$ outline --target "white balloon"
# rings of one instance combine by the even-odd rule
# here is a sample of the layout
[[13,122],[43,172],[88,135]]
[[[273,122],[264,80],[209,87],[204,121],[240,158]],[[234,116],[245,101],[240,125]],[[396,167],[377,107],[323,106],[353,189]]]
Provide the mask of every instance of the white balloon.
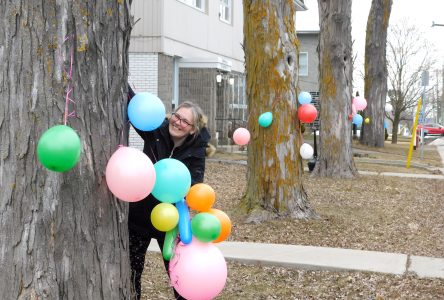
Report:
[[389,113],[393,110],[393,106],[389,103],[386,103],[385,108],[385,112]]
[[303,159],[311,159],[313,156],[314,152],[313,148],[310,144],[306,143],[305,143],[301,145],[300,150],[300,154]]

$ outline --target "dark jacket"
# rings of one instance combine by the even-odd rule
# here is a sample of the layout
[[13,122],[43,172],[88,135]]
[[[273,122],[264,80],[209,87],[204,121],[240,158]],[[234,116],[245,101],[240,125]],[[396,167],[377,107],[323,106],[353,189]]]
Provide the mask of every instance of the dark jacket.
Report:
[[[186,165],[190,172],[192,184],[203,182],[205,167],[205,152],[210,136],[209,132],[205,127],[201,129],[199,134],[194,138],[189,136],[182,145],[174,149],[174,145],[170,137],[168,126],[169,122],[166,118],[161,126],[155,130],[151,131],[143,131],[136,129],[136,131],[144,141],[144,147],[143,151],[151,160],[153,164],[162,159],[171,157],[180,161]],[[150,220],[151,210],[160,202],[151,194],[141,201],[129,203],[129,228],[140,234],[150,236],[155,238],[164,233],[156,230],[152,225]]]

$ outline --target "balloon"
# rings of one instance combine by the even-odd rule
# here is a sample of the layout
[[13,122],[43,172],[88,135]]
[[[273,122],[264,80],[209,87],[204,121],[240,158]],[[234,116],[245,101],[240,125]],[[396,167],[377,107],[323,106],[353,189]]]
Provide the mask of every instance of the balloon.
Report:
[[177,235],[178,231],[177,227],[175,227],[169,231],[166,232],[163,246],[162,251],[163,258],[168,261],[174,256],[174,251],[175,242]]
[[142,152],[134,148],[121,146],[110,158],[107,164],[106,171],[106,181],[109,189],[116,197],[123,201],[134,202],[142,200],[149,195],[153,188],[156,180],[156,176],[154,167],[150,159]]
[[178,211],[174,205],[169,203],[158,203],[153,209],[151,213],[151,222],[156,229],[160,231],[165,232],[172,230],[178,223],[179,219],[179,215]]
[[348,120],[351,121],[353,118],[353,114],[349,114],[348,116]]
[[201,212],[203,211],[207,211],[211,208],[215,201],[215,196],[216,198],[215,192],[212,187],[203,183],[199,183],[192,186],[189,191],[186,197],[186,202],[190,208]]
[[305,143],[301,145],[300,150],[300,154],[303,159],[311,159],[313,157],[314,151],[311,145],[307,143]]
[[231,232],[231,230],[232,226],[231,221],[227,214],[221,210],[212,208],[207,212],[217,217],[221,225],[221,231],[219,236],[215,241],[214,239],[213,243],[218,243],[227,239]]
[[353,99],[353,103],[355,106],[357,111],[361,111],[365,109],[367,105],[367,102],[365,98],[358,96],[354,98]]
[[248,130],[244,128],[239,128],[235,130],[233,134],[233,141],[238,145],[247,145],[250,139],[250,134]]
[[312,97],[310,93],[303,91],[305,92],[301,92],[298,97],[298,102],[302,105],[311,103],[312,99]]
[[272,112],[265,112],[260,115],[258,121],[260,126],[265,128],[270,126],[272,122],[273,118]]
[[298,117],[301,122],[306,123],[312,123],[317,117],[317,110],[315,106],[311,104],[305,104],[301,106],[300,106],[298,110]]
[[364,122],[366,123],[364,124],[369,124],[370,123],[370,119],[369,118],[365,118]]
[[128,117],[132,125],[138,129],[145,131],[150,131],[154,130],[160,126],[163,122],[165,118],[165,107],[162,101],[156,96],[152,94],[147,92],[137,93],[131,100],[128,106]]
[[353,116],[353,118],[352,123],[358,126],[359,127],[361,126],[363,121],[363,117],[359,114],[357,114]]
[[197,213],[191,221],[192,235],[202,242],[209,242],[213,241],[219,237],[221,230],[221,225],[217,217],[211,214],[207,213]]
[[173,287],[182,297],[192,300],[197,299],[213,299],[223,290],[227,277],[227,266],[223,255],[219,249],[212,243],[202,243],[195,239],[188,245],[186,245],[180,242],[176,247],[174,257],[170,260],[169,267],[170,282]]
[[64,172],[69,170],[74,167],[80,158],[81,150],[81,144],[80,139],[76,132],[71,127],[64,125],[58,125],[52,127],[45,131],[39,140],[37,147],[37,157],[43,166],[50,170],[58,172]]
[[387,123],[385,119],[384,120],[384,129],[387,129]]
[[187,204],[186,203],[184,199],[181,199],[181,200],[175,203],[177,209],[179,213],[179,232],[181,241],[185,244],[187,244],[191,243],[192,239],[192,237],[190,215]]
[[184,197],[189,191],[191,183],[191,176],[188,169],[181,161],[171,158],[167,158],[158,161],[154,165],[156,173],[156,182],[152,191],[153,196],[162,202],[175,203]]

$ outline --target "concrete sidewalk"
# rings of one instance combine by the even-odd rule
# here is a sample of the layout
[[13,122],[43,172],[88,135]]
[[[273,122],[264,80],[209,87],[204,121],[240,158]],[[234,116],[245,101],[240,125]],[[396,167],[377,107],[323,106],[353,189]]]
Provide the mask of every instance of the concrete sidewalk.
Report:
[[[444,258],[438,258],[418,256],[410,256],[406,254],[335,248],[291,245],[237,242],[223,242],[215,245],[222,251],[225,259],[250,264],[260,264],[310,270],[353,271],[385,273],[398,275],[402,275],[408,273],[416,273],[419,277],[444,278]],[[161,252],[157,244],[154,240],[150,245],[149,251]]]

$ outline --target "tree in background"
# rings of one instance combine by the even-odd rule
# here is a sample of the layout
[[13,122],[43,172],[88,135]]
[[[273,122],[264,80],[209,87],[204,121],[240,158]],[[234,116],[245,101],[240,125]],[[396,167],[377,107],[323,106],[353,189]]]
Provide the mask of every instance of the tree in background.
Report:
[[[264,220],[281,217],[308,218],[316,216],[309,204],[302,182],[302,163],[299,151],[301,144],[301,133],[296,111],[297,97],[298,51],[298,42],[295,32],[295,10],[293,1],[279,0],[267,0],[257,1],[247,0],[243,2],[244,12],[244,43],[246,74],[246,89],[249,111],[248,127],[252,137],[249,146],[248,156],[247,189],[241,203],[242,207],[248,214],[247,222],[260,222]],[[273,122],[269,128],[261,128],[258,123],[258,115],[269,111],[273,112]]]
[[[131,28],[128,1],[50,1],[2,1],[0,12],[0,66],[0,138],[1,142],[0,173],[0,292],[2,299],[130,299],[130,275],[126,213],[127,206],[116,200],[108,189],[105,180],[105,168],[109,157],[117,148],[126,120],[123,108],[126,96],[128,68],[128,48]],[[70,109],[75,111],[75,117],[68,118],[68,123],[80,136],[82,148],[81,159],[73,169],[64,173],[58,173],[45,169],[37,160],[36,147],[40,137],[50,127],[63,124],[65,105],[65,94],[68,86],[74,87],[69,96],[76,102]],[[72,53],[72,79],[69,74]]]
[[386,114],[387,118],[392,121],[393,125],[392,134],[392,144],[397,144],[398,126],[402,120],[411,120],[413,116],[413,112],[422,93],[421,80],[422,71],[428,70],[433,63],[433,61],[430,55],[431,48],[423,37],[420,31],[415,26],[410,24],[407,19],[390,26],[389,30],[387,55],[388,75],[388,95],[393,109],[392,114]]
[[352,124],[348,117],[352,112],[351,108],[352,92],[352,65],[351,16],[351,0],[335,1],[318,0],[320,28],[319,60],[320,64],[320,99],[321,103],[320,116],[320,137],[318,161],[313,172],[313,176],[343,177],[348,178],[356,176],[357,172],[352,155]]
[[385,136],[384,128],[385,106],[387,95],[387,60],[386,55],[387,33],[392,4],[393,0],[372,0],[370,12],[368,17],[366,33],[365,58],[365,78],[364,97],[367,101],[367,106],[364,112],[364,118],[369,118],[370,122],[368,124],[363,121],[361,132],[360,143],[368,146],[379,147],[384,147]]

